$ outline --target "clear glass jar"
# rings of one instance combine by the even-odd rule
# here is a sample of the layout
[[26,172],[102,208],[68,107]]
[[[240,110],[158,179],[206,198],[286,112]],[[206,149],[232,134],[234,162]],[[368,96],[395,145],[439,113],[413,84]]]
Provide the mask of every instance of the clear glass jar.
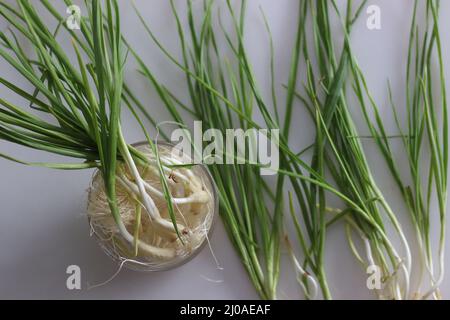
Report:
[[[219,206],[219,201],[216,187],[213,178],[205,165],[201,164],[196,164],[189,168],[193,172],[195,176],[201,179],[203,188],[207,191],[211,198],[211,202],[208,208],[208,212],[205,216],[205,220],[201,220],[201,232],[204,232],[204,237],[200,232],[199,241],[196,237],[197,244],[188,250],[181,249],[182,254],[177,255],[173,258],[165,259],[142,255],[133,255],[134,249],[119,233],[111,233],[105,228],[106,222],[98,223],[93,223],[98,218],[91,213],[97,205],[96,201],[104,195],[104,190],[101,189],[103,181],[99,170],[93,176],[89,193],[88,208],[88,215],[91,232],[95,237],[103,251],[116,262],[123,266],[136,271],[165,271],[183,265],[192,259],[200,252],[207,242],[211,234],[218,214]],[[159,153],[170,151],[174,150],[174,146],[169,143],[158,141],[157,144]],[[110,228],[112,216],[105,204],[103,214],[105,219],[109,219],[107,223]],[[148,142],[141,142],[132,145],[138,149],[148,147]],[[142,216],[144,216],[146,210],[142,209]],[[184,158],[190,160],[185,154]],[[129,230],[132,235],[133,230]],[[119,210],[121,205],[119,201]]]

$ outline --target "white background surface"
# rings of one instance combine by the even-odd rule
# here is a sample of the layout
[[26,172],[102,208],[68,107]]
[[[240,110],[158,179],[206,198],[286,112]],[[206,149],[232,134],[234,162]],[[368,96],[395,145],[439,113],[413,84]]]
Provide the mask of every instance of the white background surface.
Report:
[[[211,243],[223,270],[218,270],[207,247],[193,261],[173,271],[147,274],[124,270],[107,285],[89,290],[89,286],[104,282],[116,272],[117,267],[100,249],[93,238],[89,238],[89,229],[84,212],[86,204],[86,191],[92,172],[60,172],[47,169],[25,167],[0,159],[0,298],[48,298],[153,299],[253,299],[257,296],[227,237],[221,223],[217,224]],[[354,48],[375,98],[382,108],[387,108],[386,80],[390,78],[397,104],[404,102],[404,75],[408,34],[413,1],[403,0],[395,1],[379,0],[368,3],[380,5],[382,16],[382,30],[370,31],[365,26],[367,15],[363,15],[352,36]],[[278,86],[286,82],[297,17],[297,1],[291,0],[274,1],[266,0],[251,0],[248,12],[247,44],[262,89],[269,89],[267,38],[258,5],[264,9],[272,29],[276,50]],[[331,291],[335,298],[365,299],[374,297],[365,287],[365,274],[350,253],[341,226],[331,230],[328,236],[326,262]],[[121,1],[124,33],[162,80],[182,97],[186,97],[184,79],[147,39],[128,1]],[[137,1],[137,5],[148,22],[171,52],[178,52],[177,34],[167,0]],[[403,215],[401,204],[396,201],[398,195],[373,144],[369,142],[365,144],[374,171],[374,175],[396,211]],[[151,109],[157,120],[170,120],[153,92],[135,71],[134,64],[129,64],[126,77]],[[279,289],[279,299],[297,299],[303,297],[294,280],[290,265],[284,262]],[[293,148],[299,150],[308,144],[312,136],[310,125],[297,110],[294,115]],[[442,1],[442,35],[447,78],[450,70],[449,51],[450,1]],[[21,148],[0,141],[0,150],[25,160],[36,161],[55,159],[50,156]],[[82,272],[82,291],[69,291],[66,287],[66,267],[73,264],[80,265]],[[128,141],[133,142],[143,140],[138,128],[131,120],[128,113],[124,112],[124,120]],[[22,81],[2,60],[0,71],[11,79]],[[450,298],[450,276],[441,287],[444,298]],[[19,103],[4,87],[0,87],[0,97]],[[2,31],[7,26],[4,21],[0,21]],[[59,6],[61,13],[65,14],[65,7]],[[180,5],[180,15],[186,21]],[[401,219],[408,230],[407,220]],[[283,89],[279,89],[279,96],[283,96]],[[394,122],[386,117],[388,125]],[[185,1],[175,1],[179,5]]]

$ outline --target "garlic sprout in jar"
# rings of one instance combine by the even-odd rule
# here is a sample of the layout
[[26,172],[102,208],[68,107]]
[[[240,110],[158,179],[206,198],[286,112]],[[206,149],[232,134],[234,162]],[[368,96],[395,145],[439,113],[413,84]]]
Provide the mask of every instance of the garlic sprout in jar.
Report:
[[[214,183],[206,167],[202,165],[190,165],[192,160],[170,144],[160,142],[156,144],[166,183],[171,196],[170,200],[166,198],[157,164],[157,158],[148,143],[140,143],[133,146],[148,159],[147,165],[135,164],[145,190],[146,206],[143,205],[143,198],[128,166],[124,163],[118,164],[116,184],[117,200],[122,223],[118,224],[111,212],[102,177],[98,171],[94,174],[89,192],[87,212],[92,231],[104,251],[115,260],[124,264],[128,268],[145,271],[166,270],[184,263],[198,253],[205,243],[213,224],[214,218],[218,209],[218,202]],[[169,213],[169,201],[171,201],[178,233],[166,226],[173,226],[174,224]],[[125,230],[120,230],[120,224],[124,225]],[[152,208],[151,212],[145,208]]]

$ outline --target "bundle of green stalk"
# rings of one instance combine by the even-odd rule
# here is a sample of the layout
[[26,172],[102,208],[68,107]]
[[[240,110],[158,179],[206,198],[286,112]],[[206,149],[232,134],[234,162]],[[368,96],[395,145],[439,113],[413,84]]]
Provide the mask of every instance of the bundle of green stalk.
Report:
[[[351,15],[351,1],[348,2],[346,18],[342,18],[335,2],[317,1],[313,15],[314,53],[319,65],[316,73],[309,66],[307,90],[309,101],[298,95],[308,108],[317,125],[323,145],[316,153],[323,152],[327,166],[340,191],[365,208],[366,216],[347,211],[342,214],[347,222],[348,238],[354,254],[365,267],[374,266],[380,267],[383,273],[383,287],[376,291],[380,298],[408,299],[413,298],[425,299],[432,295],[439,297],[438,288],[443,279],[443,265],[447,185],[448,125],[445,85],[438,22],[439,0],[426,2],[426,30],[421,41],[417,23],[417,0],[414,5],[407,65],[407,103],[406,114],[408,121],[407,130],[402,129],[396,109],[392,108],[399,131],[398,135],[389,135],[384,127],[378,108],[367,87],[365,79],[351,50],[349,36],[354,19]],[[412,288],[412,258],[407,240],[397,219],[375,181],[364,153],[348,102],[345,81],[352,75],[350,82],[362,110],[372,138],[378,145],[392,175],[401,192],[416,232],[419,245],[419,260],[420,268],[417,285]],[[430,239],[433,191],[438,204],[438,219],[440,233],[439,246],[439,273],[436,277],[433,268]],[[404,144],[410,169],[410,181],[402,178],[391,145],[391,137],[400,137]],[[342,21],[344,39],[342,53],[337,60],[330,27],[329,6]],[[432,74],[433,50],[437,50],[440,97],[440,107],[434,104]],[[397,233],[404,247],[404,257],[400,257],[388,238],[386,221],[390,222]],[[355,248],[350,229],[356,230],[365,244],[366,259]],[[431,285],[422,293],[423,269],[427,271]],[[309,52],[305,47],[305,59],[309,62]],[[430,154],[427,162],[424,158],[424,153]],[[398,279],[402,273],[404,278]],[[439,117],[443,120],[438,124]],[[411,79],[413,73],[416,79]]]
[[[409,245],[397,218],[376,183],[367,160],[353,120],[346,93],[346,85],[352,57],[350,50],[349,36],[354,19],[352,12],[352,1],[348,1],[346,16],[342,19],[338,8],[334,2],[317,0],[312,6],[312,31],[314,43],[313,53],[318,62],[317,71],[310,63],[310,49],[305,46],[305,60],[308,65],[306,90],[308,98],[301,97],[317,126],[316,148],[314,154],[319,170],[328,169],[340,191],[362,208],[364,212],[356,212],[350,207],[340,214],[347,222],[347,235],[354,254],[365,267],[376,266],[382,270],[383,287],[376,290],[380,298],[402,299],[408,297],[411,271],[411,261]],[[331,28],[331,9],[342,21],[345,36],[341,54],[337,56]],[[403,246],[404,257],[392,242],[387,230],[387,223],[391,224]],[[351,228],[361,237],[365,251],[364,255],[358,253],[352,239]]]
[[[408,173],[405,178],[396,159],[387,130],[384,126],[380,111],[369,91],[363,74],[353,58],[350,62],[355,85],[354,89],[371,135],[378,146],[401,193],[417,238],[418,248],[418,275],[410,292],[411,298],[426,299],[432,296],[437,299],[440,297],[439,288],[444,278],[444,255],[447,197],[448,155],[448,117],[445,76],[439,27],[439,9],[440,1],[428,0],[420,5],[418,0],[414,2],[413,16],[411,25],[406,70],[406,105],[403,114],[407,124],[403,124],[399,116],[399,111],[393,102],[391,90],[389,92],[392,109],[392,116],[396,121],[398,132],[396,133],[404,147],[404,155],[407,160]],[[431,239],[434,230],[438,230],[439,237],[437,249],[433,249]],[[421,28],[417,21],[423,17],[425,28]],[[433,265],[433,256],[438,258],[437,269]],[[432,207],[433,200],[437,204],[437,208]]]
[[[123,83],[123,70],[125,62],[125,52],[122,40],[118,5],[116,1],[107,1],[103,9],[100,1],[95,0],[87,7],[89,15],[81,20],[81,35],[69,29],[57,10],[46,0],[41,1],[42,6],[56,18],[57,26],[54,33],[40,16],[34,4],[26,0],[17,0],[17,8],[0,2],[0,14],[10,25],[9,32],[0,32],[0,56],[25,80],[26,84],[15,84],[1,76],[0,81],[2,85],[21,98],[21,106],[12,104],[2,97],[0,101],[0,138],[19,145],[71,158],[80,159],[81,163],[28,163],[4,154],[0,156],[20,163],[67,170],[97,168],[99,173],[95,178],[89,201],[89,218],[93,231],[104,237],[116,258],[128,260],[135,259],[144,264],[158,264],[187,256],[194,248],[190,244],[197,246],[206,235],[203,223],[210,224],[213,210],[210,205],[212,200],[202,180],[189,168],[183,167],[183,160],[172,158],[170,152],[160,152],[143,127],[148,143],[147,148],[136,148],[126,144],[121,123],[121,106],[134,96]],[[73,62],[56,39],[59,32],[65,28],[71,38],[76,58]],[[187,215],[206,212],[205,221],[198,219],[195,225]],[[22,40],[33,49],[34,54],[28,53]]]
[[[280,150],[280,169],[275,190],[269,187],[260,170],[263,164],[250,163],[244,159],[245,164],[223,165],[209,165],[220,194],[220,211],[224,224],[235,247],[259,295],[266,300],[276,298],[280,264],[280,253],[283,243],[287,244],[288,251],[293,260],[298,280],[303,287],[307,296],[311,298],[317,297],[319,285],[325,298],[330,297],[323,268],[323,258],[325,225],[324,216],[317,217],[316,195],[307,181],[322,184],[329,189],[333,189],[295,154],[287,146],[291,115],[289,110],[285,118],[279,144]],[[280,129],[280,120],[275,92],[274,75],[273,45],[271,40],[272,99],[274,114],[270,112],[260,93],[248,59],[243,40],[245,24],[246,1],[242,1],[238,16],[229,1],[226,2],[234,27],[233,35],[222,28],[222,35],[232,52],[232,56],[229,61],[223,59],[219,49],[217,36],[212,23],[215,19],[213,8],[214,1],[204,1],[203,14],[198,20],[194,15],[191,1],[187,2],[188,6],[189,36],[185,36],[175,4],[171,1],[174,17],[177,24],[183,60],[179,63],[154,35],[142,16],[136,10],[150,37],[168,58],[179,68],[185,72],[191,102],[187,103],[183,102],[154,76],[149,66],[133,51],[140,65],[142,74],[148,78],[175,121],[183,128],[187,126],[178,110],[186,111],[196,120],[201,120],[204,128],[217,128],[225,135],[227,129],[261,129],[254,119],[257,108],[263,115],[266,129]],[[302,238],[302,250],[308,258],[307,266],[312,270],[307,271],[296,257],[283,228],[283,211],[285,175],[290,176],[297,199],[302,206],[303,217],[308,229],[309,243]],[[294,102],[300,51],[303,40],[306,2],[300,2],[298,27],[293,54],[286,109],[291,110]],[[296,229],[303,237],[301,222],[296,218]],[[313,178],[303,175],[302,166],[311,172]],[[237,43],[232,42],[232,36],[237,37]],[[235,63],[238,67],[238,72],[233,72]],[[251,186],[252,190],[248,192],[247,186]]]

